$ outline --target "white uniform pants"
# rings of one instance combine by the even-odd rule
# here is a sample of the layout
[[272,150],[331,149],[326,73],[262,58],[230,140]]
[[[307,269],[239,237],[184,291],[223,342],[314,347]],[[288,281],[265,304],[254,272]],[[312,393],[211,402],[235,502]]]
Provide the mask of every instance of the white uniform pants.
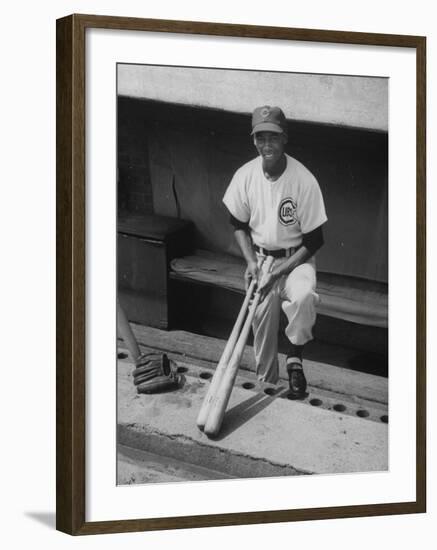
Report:
[[[316,276],[315,261],[313,257],[306,262],[297,267],[287,276],[280,277],[262,303],[258,305],[253,322],[254,342],[254,348],[258,380],[276,384],[279,375],[278,356],[278,336],[281,305],[288,321],[285,333],[290,342],[296,345],[302,345],[312,339],[312,331],[316,318],[315,307],[319,300],[316,290]],[[288,258],[275,259],[273,267],[287,260]]]

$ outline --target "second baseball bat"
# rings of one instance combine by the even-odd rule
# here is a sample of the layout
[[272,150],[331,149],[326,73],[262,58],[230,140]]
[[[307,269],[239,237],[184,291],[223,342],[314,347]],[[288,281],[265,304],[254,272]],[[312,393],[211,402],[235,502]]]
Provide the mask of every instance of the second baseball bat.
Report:
[[[236,321],[233,328],[215,371],[207,393],[204,399],[197,418],[197,425],[201,431],[203,430],[206,423],[213,400],[219,387],[238,338],[254,289],[256,285],[256,280],[253,279],[248,289]],[[263,261],[259,261],[257,266],[261,267]]]
[[117,300],[117,327],[119,335],[122,337],[125,344],[129,351],[134,362],[136,361],[141,354],[140,350],[127,318],[125,313],[118,299]]
[[[222,377],[220,385],[210,406],[210,410],[204,428],[205,434],[209,437],[213,437],[217,435],[220,430],[223,419],[226,409],[234,384],[240,363],[251,327],[252,322],[260,299],[260,294],[258,289],[254,296],[253,302],[249,309],[249,313],[244,324],[228,365]],[[269,256],[265,262],[265,267],[264,274],[269,273],[273,262],[273,257]]]

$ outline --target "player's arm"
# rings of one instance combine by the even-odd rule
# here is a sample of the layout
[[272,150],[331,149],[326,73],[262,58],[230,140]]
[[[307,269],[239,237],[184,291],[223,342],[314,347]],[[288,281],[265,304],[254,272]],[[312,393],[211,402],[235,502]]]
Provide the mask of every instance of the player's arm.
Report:
[[258,274],[257,260],[250,235],[249,224],[246,222],[242,222],[236,218],[231,213],[230,218],[230,222],[234,230],[234,235],[238,245],[247,263],[247,267],[245,273],[245,279],[246,289],[247,289],[252,278],[257,278]]
[[324,242],[322,226],[319,226],[310,232],[302,235],[302,244],[294,254],[290,258],[275,269],[274,272],[278,277],[289,274],[297,267],[309,259],[323,246]]
[[303,234],[302,244],[294,254],[273,269],[269,277],[264,280],[264,284],[260,287],[262,300],[276,281],[279,278],[292,272],[295,268],[309,260],[324,244],[322,226],[319,226],[307,234]]

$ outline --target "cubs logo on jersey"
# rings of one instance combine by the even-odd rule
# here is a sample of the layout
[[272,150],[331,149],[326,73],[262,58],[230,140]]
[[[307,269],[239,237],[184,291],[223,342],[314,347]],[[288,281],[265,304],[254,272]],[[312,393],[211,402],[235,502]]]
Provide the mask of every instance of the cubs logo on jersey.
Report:
[[296,213],[296,206],[297,208],[296,202],[291,198],[289,197],[282,200],[279,206],[279,212],[278,210],[279,219],[280,223],[287,226],[295,224],[297,222]]

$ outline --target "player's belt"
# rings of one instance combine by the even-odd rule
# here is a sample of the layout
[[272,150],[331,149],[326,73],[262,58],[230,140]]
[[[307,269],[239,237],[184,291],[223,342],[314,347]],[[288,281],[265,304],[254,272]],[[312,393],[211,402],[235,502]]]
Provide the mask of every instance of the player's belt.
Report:
[[255,244],[254,243],[254,247],[256,251],[262,255],[275,257],[276,258],[284,257],[288,257],[292,255],[295,251],[297,249],[293,248],[283,249],[270,250],[259,246]]

